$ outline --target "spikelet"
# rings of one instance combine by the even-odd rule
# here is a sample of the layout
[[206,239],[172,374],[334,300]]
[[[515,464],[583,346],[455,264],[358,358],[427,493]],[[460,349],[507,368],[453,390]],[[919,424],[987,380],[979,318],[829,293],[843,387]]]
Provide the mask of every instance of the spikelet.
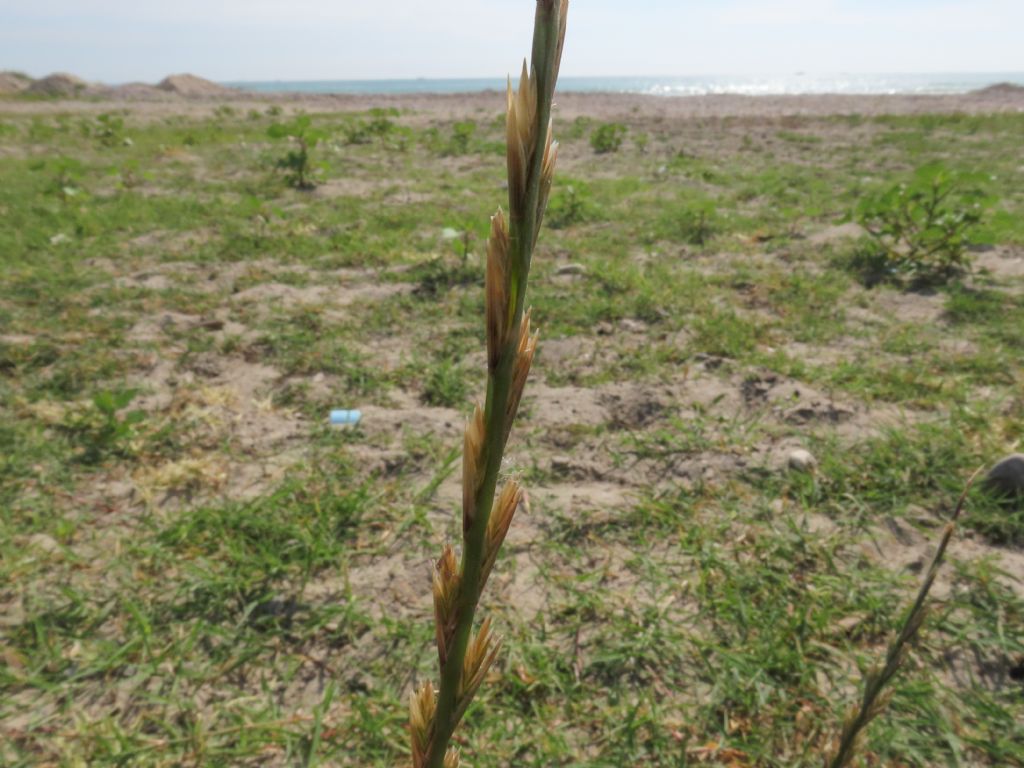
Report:
[[465,656],[457,697],[456,714],[456,720],[461,719],[500,650],[501,642],[490,633],[490,617],[486,617],[482,623],[477,633],[470,643]]
[[534,231],[533,246],[535,247],[546,208],[553,181],[559,143],[553,140],[552,126],[549,122],[541,171],[541,177],[536,214],[536,226]]
[[419,690],[410,693],[410,716],[409,727],[412,745],[412,760],[413,768],[421,768],[425,763],[433,733],[433,723],[436,706],[436,692],[431,682],[426,681]]
[[510,215],[513,220],[519,221],[524,213],[530,167],[536,142],[535,127],[537,104],[537,82],[527,71],[527,65],[524,59],[518,90],[513,90],[510,77],[507,86],[507,105],[506,130]]
[[514,309],[510,300],[509,241],[508,226],[501,209],[491,219],[491,233],[487,245],[487,260],[485,284],[486,325],[487,333],[488,365],[492,371],[497,368],[502,352],[507,344],[511,321],[511,316]]
[[484,556],[480,579],[481,589],[485,586],[496,559],[499,551],[511,524],[515,512],[523,500],[524,492],[518,483],[510,480],[503,488],[501,494],[495,503],[488,521],[486,532]]
[[[537,73],[528,70],[524,59],[518,90],[514,91],[509,77],[507,88],[507,112],[506,129],[510,216],[513,221],[522,221],[531,172],[539,138],[537,134],[537,114],[541,88],[549,98],[557,80],[565,38],[568,0],[559,0],[559,16],[556,46],[547,81],[539,84]],[[551,185],[557,146],[552,140],[552,128],[549,120],[544,138],[542,176],[536,210],[532,212],[536,217],[532,235],[531,251],[536,241]],[[544,0],[548,13],[553,12],[555,0]]]
[[524,314],[520,327],[520,334],[516,357],[513,366],[512,378],[506,414],[504,441],[507,441],[511,428],[517,412],[536,350],[539,336],[539,332],[531,335],[531,314],[529,310]]
[[439,666],[443,671],[456,627],[457,615],[456,611],[460,582],[458,565],[454,550],[451,545],[447,544],[435,567],[433,575],[433,596],[434,600],[436,641],[439,658]]
[[463,465],[463,529],[464,533],[468,532],[476,517],[476,495],[483,477],[485,427],[484,422],[484,414],[481,406],[477,404],[472,417],[466,428],[464,440]]

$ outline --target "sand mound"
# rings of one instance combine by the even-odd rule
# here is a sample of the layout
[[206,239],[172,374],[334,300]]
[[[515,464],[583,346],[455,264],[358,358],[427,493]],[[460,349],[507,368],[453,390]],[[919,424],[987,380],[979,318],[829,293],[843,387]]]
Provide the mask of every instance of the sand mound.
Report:
[[25,91],[29,93],[53,97],[67,97],[79,95],[89,88],[89,83],[73,75],[65,73],[55,73],[31,83]]
[[166,92],[159,90],[155,85],[139,82],[131,82],[118,85],[108,89],[107,95],[111,98],[118,98],[132,100],[137,99],[144,100],[156,99],[161,97],[166,98]]
[[971,95],[984,96],[1007,96],[1020,97],[1024,96],[1024,86],[1019,85],[1007,82],[1001,82],[973,91]]
[[19,72],[7,71],[0,71],[0,95],[7,95],[19,93],[27,89],[33,82],[31,78]]
[[166,77],[156,86],[160,90],[188,97],[207,96],[220,96],[234,93],[233,89],[190,74],[179,74]]

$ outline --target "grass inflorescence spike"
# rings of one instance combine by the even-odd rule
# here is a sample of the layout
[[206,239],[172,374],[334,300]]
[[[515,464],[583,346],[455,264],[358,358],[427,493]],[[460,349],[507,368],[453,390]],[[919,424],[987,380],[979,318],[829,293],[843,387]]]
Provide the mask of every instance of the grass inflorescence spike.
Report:
[[487,386],[484,406],[477,405],[466,427],[463,450],[462,556],[458,563],[453,546],[447,545],[436,563],[433,578],[435,632],[441,681],[439,690],[430,682],[423,684],[411,698],[409,727],[414,768],[453,768],[459,764],[458,754],[448,747],[453,734],[500,651],[501,640],[492,633],[490,617],[484,619],[474,634],[474,621],[480,597],[516,511],[525,496],[518,482],[509,480],[495,499],[502,459],[537,347],[538,335],[531,331],[530,313],[525,307],[527,278],[552,183],[557,150],[552,134],[551,107],[565,33],[568,0],[537,0],[532,61],[523,65],[518,88],[508,87],[506,133],[509,194],[507,217],[500,209],[492,218],[487,250],[485,285],[485,319],[487,354]]

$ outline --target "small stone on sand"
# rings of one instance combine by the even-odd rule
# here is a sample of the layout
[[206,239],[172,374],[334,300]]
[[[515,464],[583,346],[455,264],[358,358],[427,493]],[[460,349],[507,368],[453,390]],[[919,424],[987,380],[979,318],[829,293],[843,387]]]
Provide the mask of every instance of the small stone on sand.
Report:
[[817,464],[815,457],[808,451],[804,449],[794,449],[787,455],[787,465],[789,469],[802,472],[808,472],[813,470]]

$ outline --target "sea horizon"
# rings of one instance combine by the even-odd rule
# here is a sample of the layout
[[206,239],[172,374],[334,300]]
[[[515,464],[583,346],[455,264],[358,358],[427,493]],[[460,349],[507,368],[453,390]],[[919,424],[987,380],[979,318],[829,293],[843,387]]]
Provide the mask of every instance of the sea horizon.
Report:
[[[901,73],[879,74],[849,73],[827,74],[796,73],[785,75],[737,75],[561,77],[559,91],[590,93],[597,92],[641,94],[661,96],[746,95],[810,95],[814,94],[881,95],[913,94],[934,95],[966,93],[1000,83],[1008,83],[1024,87],[1024,72]],[[505,89],[507,78],[425,78],[241,81],[222,81],[224,85],[254,92],[341,94],[448,94],[481,92]]]

